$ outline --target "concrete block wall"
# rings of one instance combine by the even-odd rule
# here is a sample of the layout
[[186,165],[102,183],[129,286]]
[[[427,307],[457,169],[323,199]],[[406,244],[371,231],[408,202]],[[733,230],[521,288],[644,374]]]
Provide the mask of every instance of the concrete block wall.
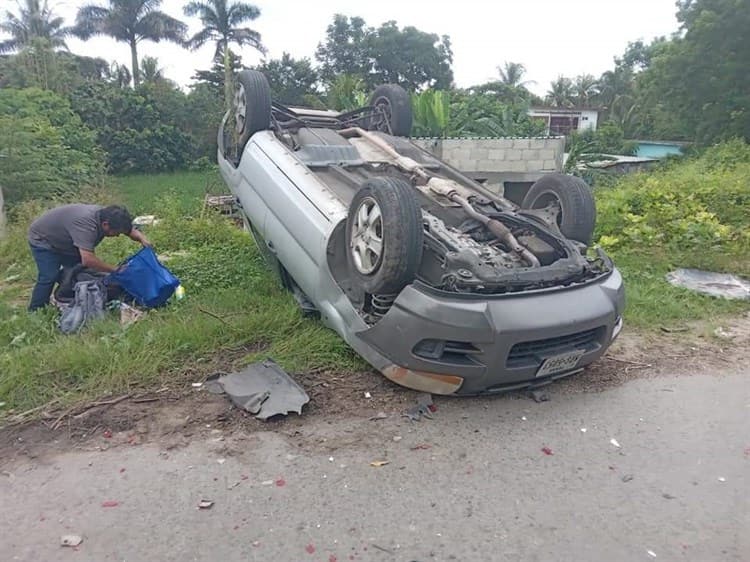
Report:
[[518,173],[535,173],[558,172],[562,171],[565,140],[561,137],[540,137],[538,138],[497,138],[411,139],[417,144],[454,167],[464,172],[473,174]]

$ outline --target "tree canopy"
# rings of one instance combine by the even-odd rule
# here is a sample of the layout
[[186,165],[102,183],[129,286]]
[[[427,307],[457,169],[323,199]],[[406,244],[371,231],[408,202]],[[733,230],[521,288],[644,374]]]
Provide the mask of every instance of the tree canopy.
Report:
[[379,28],[367,27],[364,19],[337,14],[327,29],[325,40],[317,47],[316,58],[321,64],[321,76],[329,83],[342,73],[360,77],[369,89],[386,82],[399,84],[408,90],[419,91],[428,88],[445,89],[451,87],[453,80],[452,65],[453,55],[449,37],[425,32],[411,26],[400,29],[395,21],[384,22]]

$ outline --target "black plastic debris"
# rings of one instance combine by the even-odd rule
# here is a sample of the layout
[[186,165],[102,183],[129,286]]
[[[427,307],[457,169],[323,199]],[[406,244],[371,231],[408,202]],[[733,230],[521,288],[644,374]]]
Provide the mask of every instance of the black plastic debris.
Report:
[[240,372],[226,375],[214,375],[207,380],[205,385],[209,392],[216,394],[226,393],[236,406],[245,410],[264,421],[276,415],[286,415],[290,412],[301,414],[303,406],[309,402],[310,398],[301,386],[297,383],[270,358],[262,362],[252,364]]

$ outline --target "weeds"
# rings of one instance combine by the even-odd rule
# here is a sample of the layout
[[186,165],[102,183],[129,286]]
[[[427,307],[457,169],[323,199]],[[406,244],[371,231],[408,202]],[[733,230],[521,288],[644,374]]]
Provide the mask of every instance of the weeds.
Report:
[[[25,224],[13,223],[8,239],[0,243],[0,401],[8,403],[1,411],[29,409],[59,397],[63,404],[89,397],[123,392],[138,386],[167,383],[184,375],[185,368],[221,357],[222,353],[240,348],[251,350],[243,362],[271,355],[284,367],[293,371],[312,369],[355,370],[366,366],[335,334],[316,320],[302,318],[291,296],[281,288],[263,263],[250,237],[224,219],[207,212],[202,218],[196,206],[193,219],[172,211],[181,204],[171,197],[161,198],[158,205],[165,219],[147,232],[168,266],[183,280],[187,298],[148,313],[144,319],[124,329],[114,316],[94,324],[78,335],[66,336],[58,332],[55,313],[51,310],[29,315],[25,309],[35,270],[25,242]],[[131,241],[123,237],[104,240],[98,252],[111,262],[117,262],[138,249]]]

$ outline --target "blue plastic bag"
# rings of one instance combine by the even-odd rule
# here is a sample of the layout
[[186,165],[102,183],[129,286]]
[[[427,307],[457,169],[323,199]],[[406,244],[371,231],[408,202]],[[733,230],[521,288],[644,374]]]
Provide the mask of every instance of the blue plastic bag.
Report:
[[152,308],[162,306],[172,295],[180,284],[179,279],[160,263],[152,248],[145,247],[138,252],[124,261],[120,269],[110,274],[106,279],[106,283],[116,283],[140,305]]

